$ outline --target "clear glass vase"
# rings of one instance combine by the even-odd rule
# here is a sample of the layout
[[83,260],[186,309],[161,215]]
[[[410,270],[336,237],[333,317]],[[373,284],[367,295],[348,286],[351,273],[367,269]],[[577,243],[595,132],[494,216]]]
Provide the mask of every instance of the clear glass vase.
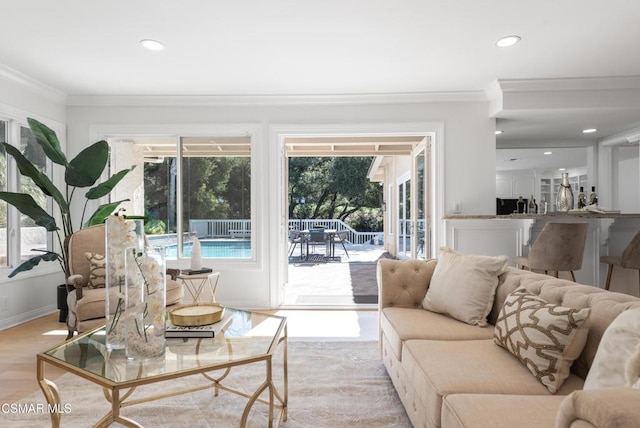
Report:
[[557,211],[563,212],[567,212],[573,208],[574,202],[574,198],[571,186],[570,185],[568,177],[568,173],[562,173],[562,181],[559,187],[556,197],[556,207]]
[[156,357],[163,354],[165,349],[165,332],[166,274],[164,252],[163,247],[146,247],[142,248],[127,248],[125,260],[126,280],[126,303],[125,307],[126,331],[125,346],[127,359],[137,360]]
[[125,272],[125,250],[130,247],[142,248],[144,244],[144,225],[142,219],[128,219],[123,216],[112,215],[107,218],[105,224],[105,242],[106,268],[105,288],[107,298],[105,300],[106,332],[106,345],[109,350],[125,348],[125,328],[124,315],[126,295]]

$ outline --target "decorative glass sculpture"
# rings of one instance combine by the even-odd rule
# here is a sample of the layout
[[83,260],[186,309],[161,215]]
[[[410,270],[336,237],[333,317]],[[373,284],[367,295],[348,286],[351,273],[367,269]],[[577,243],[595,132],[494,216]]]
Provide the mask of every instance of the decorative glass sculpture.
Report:
[[562,173],[562,181],[558,190],[556,198],[556,207],[557,211],[563,212],[567,212],[573,208],[574,200],[572,189],[569,183],[568,173]]
[[145,247],[141,248],[127,248],[125,261],[127,298],[125,311],[126,327],[126,337],[125,341],[127,358],[137,360],[163,355],[165,348],[166,310],[165,306],[166,298],[165,292],[166,284],[166,274],[164,252],[163,247]]
[[125,326],[124,317],[126,288],[125,279],[125,252],[128,247],[142,248],[144,241],[144,227],[142,219],[127,219],[123,216],[114,215],[107,217],[105,224],[105,244],[106,268],[105,289],[107,298],[105,300],[106,332],[106,345],[108,349],[125,349]]

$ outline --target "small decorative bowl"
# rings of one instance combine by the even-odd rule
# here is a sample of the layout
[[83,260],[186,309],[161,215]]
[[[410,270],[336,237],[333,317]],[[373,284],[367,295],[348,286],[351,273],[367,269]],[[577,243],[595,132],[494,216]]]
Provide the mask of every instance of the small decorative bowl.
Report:
[[223,318],[224,312],[224,306],[217,304],[188,304],[177,307],[169,312],[171,323],[177,326],[185,326],[190,327],[201,326],[211,324],[218,322]]

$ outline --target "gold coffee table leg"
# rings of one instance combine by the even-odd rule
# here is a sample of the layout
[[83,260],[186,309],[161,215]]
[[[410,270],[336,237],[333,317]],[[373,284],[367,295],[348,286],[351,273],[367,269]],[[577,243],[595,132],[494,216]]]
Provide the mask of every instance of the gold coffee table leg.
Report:
[[[51,381],[44,378],[44,361],[38,358],[37,365],[37,379],[40,387],[50,408],[52,409],[61,410],[61,404],[58,390],[56,385]],[[50,412],[51,423],[53,428],[60,428],[60,423],[61,413],[57,412]]]

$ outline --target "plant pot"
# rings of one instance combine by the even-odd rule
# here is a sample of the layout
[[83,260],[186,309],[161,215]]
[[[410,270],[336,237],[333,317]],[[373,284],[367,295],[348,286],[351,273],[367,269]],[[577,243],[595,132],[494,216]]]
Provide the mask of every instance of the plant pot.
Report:
[[67,292],[66,285],[62,284],[57,286],[57,307],[59,310],[59,322],[66,322],[67,317],[68,313],[67,296]]

